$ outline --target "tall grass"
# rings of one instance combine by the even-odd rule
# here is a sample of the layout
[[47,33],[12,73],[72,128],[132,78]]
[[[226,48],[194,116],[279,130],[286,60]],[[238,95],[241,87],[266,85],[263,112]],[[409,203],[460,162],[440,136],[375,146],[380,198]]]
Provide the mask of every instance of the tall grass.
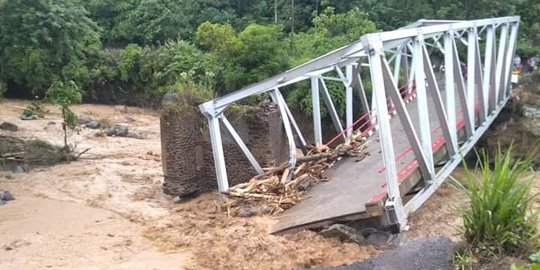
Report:
[[477,154],[479,162],[475,169],[470,169],[464,163],[466,175],[465,179],[457,185],[465,190],[470,200],[469,206],[460,209],[463,220],[463,232],[465,240],[474,253],[490,256],[502,255],[517,256],[523,255],[538,247],[537,230],[537,215],[529,208],[532,198],[531,191],[532,177],[526,177],[525,173],[529,170],[534,154],[529,154],[527,158],[520,160],[512,160],[512,147],[503,151],[499,145],[495,158],[491,159],[485,150]]

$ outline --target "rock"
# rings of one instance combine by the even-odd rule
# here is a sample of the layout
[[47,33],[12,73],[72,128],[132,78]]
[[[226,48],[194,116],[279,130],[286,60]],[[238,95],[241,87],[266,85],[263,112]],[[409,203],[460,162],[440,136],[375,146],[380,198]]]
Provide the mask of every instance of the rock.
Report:
[[22,120],[36,120],[37,118],[37,116],[33,115],[29,116],[21,115],[20,118]]
[[98,121],[92,120],[88,122],[87,122],[85,126],[88,128],[95,129],[97,129],[101,127],[100,123],[96,122]]
[[320,234],[325,237],[328,238],[337,238],[341,240],[342,241],[350,241],[358,243],[366,243],[366,239],[355,229],[351,227],[341,224],[333,224],[327,229],[321,231]]
[[140,135],[136,133],[131,132],[127,132],[129,133],[125,136],[127,137],[137,139],[141,139]]
[[5,178],[8,180],[13,180],[13,176],[9,175],[5,175]]
[[4,201],[8,201],[15,200],[14,196],[8,191],[1,191],[0,194],[0,200]]
[[133,117],[126,116],[124,117],[118,122],[123,123],[131,123],[135,122],[135,119],[131,118]]
[[430,237],[409,242],[395,249],[384,252],[360,262],[349,265],[325,268],[314,268],[320,270],[370,270],[399,269],[422,270],[427,269],[450,270],[454,269],[453,262],[453,258],[455,245],[450,239],[443,237]]
[[18,130],[18,126],[9,122],[4,122],[0,124],[0,129],[15,132]]
[[257,210],[253,208],[249,207],[243,207],[238,210],[237,216],[240,217],[245,217],[243,218],[251,217],[257,215]]
[[0,200],[0,206],[6,204],[3,200]]
[[109,136],[114,136],[125,137],[127,136],[129,132],[127,127],[125,126],[116,124],[114,127],[107,129],[106,133],[108,137]]
[[81,124],[85,125],[90,122],[93,121],[95,121],[95,119],[94,119],[90,116],[83,114],[82,114],[78,116],[78,123]]
[[162,99],[162,104],[163,106],[177,102],[177,101],[179,98],[179,94],[177,93],[168,93],[164,95]]
[[12,168],[12,172],[15,173],[23,173],[25,172],[24,167],[18,164],[14,165]]

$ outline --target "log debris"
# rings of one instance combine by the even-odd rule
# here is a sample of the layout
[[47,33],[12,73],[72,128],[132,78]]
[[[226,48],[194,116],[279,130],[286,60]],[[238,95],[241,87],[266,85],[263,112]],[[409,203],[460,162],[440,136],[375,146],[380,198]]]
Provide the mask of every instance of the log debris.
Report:
[[226,198],[221,207],[231,216],[235,216],[247,209],[262,214],[277,214],[291,207],[303,199],[307,191],[314,185],[322,181],[328,180],[324,177],[324,172],[329,168],[337,161],[343,157],[351,157],[361,161],[367,154],[364,150],[366,147],[365,138],[358,136],[353,136],[352,138],[332,149],[326,146],[312,147],[306,156],[297,158],[297,166],[291,169],[287,163],[272,167],[263,169],[264,173],[251,178],[248,182],[239,184],[222,193]]

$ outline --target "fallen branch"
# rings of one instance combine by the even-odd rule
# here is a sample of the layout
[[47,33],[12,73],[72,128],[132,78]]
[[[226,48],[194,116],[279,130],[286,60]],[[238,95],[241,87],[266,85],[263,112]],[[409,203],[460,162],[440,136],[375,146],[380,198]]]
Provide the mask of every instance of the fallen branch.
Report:
[[345,156],[363,158],[367,155],[363,152],[366,146],[364,138],[357,136],[356,137],[331,149],[326,146],[312,147],[306,156],[297,158],[298,167],[294,168],[289,168],[289,163],[284,163],[278,166],[263,169],[264,173],[251,178],[248,182],[239,184],[222,193],[228,197],[226,201],[222,206],[226,210],[229,215],[237,215],[242,209],[251,208],[248,212],[267,213],[274,214],[279,213],[286,209],[291,207],[303,199],[306,191],[313,185],[319,182],[329,180],[322,174],[341,157]]
[[75,156],[74,160],[78,160],[80,156],[84,154],[90,150],[92,148],[88,148],[84,150]]

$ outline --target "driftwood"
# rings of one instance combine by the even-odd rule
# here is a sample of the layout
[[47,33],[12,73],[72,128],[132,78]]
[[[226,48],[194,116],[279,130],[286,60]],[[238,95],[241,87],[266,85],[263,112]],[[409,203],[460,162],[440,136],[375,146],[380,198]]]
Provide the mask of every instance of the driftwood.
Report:
[[243,209],[249,208],[249,212],[273,214],[281,212],[286,209],[291,207],[303,199],[306,191],[316,183],[327,180],[323,174],[330,167],[341,157],[356,157],[362,159],[366,154],[364,150],[366,146],[364,138],[355,135],[351,139],[331,149],[326,146],[314,147],[304,156],[297,158],[297,166],[290,169],[288,163],[273,167],[263,169],[264,173],[254,177],[247,182],[239,184],[222,193],[227,198],[223,206],[230,215],[241,215]]

